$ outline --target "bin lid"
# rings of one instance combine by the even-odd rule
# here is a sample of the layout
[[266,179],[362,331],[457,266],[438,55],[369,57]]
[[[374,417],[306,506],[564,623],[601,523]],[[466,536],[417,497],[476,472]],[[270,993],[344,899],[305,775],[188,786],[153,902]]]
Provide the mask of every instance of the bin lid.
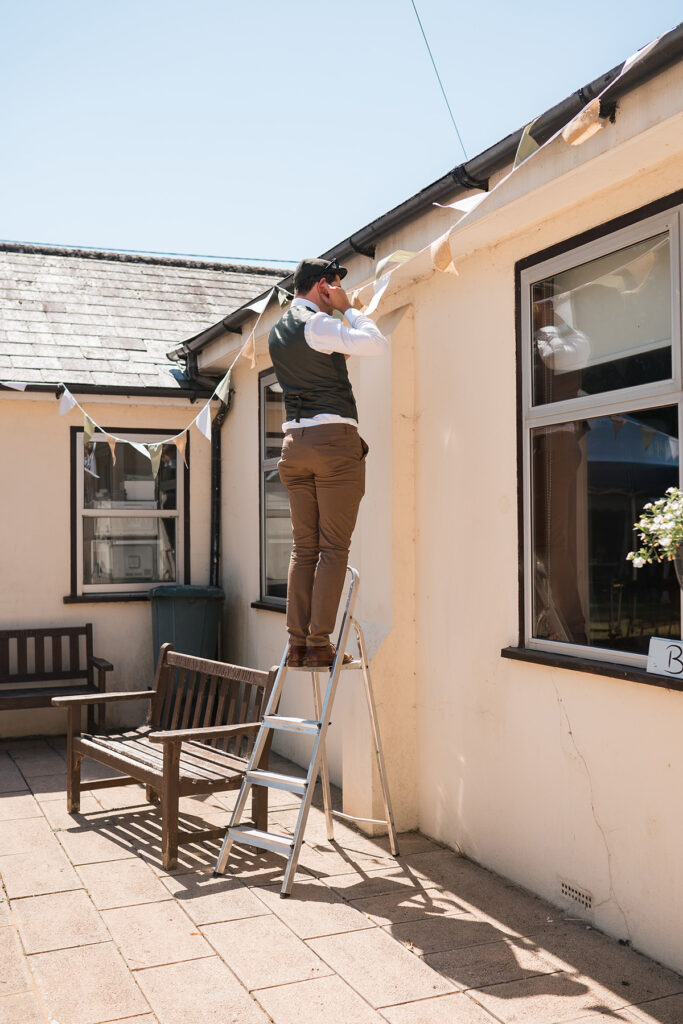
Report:
[[155,599],[162,598],[175,598],[224,600],[224,593],[220,587],[195,585],[170,584],[155,587],[149,590],[150,597]]

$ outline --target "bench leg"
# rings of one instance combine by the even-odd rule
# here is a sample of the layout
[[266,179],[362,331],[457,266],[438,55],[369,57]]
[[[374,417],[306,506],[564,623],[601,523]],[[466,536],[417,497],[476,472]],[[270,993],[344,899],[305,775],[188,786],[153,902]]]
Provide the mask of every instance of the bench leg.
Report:
[[168,741],[163,744],[163,773],[161,799],[162,823],[162,865],[165,870],[170,870],[177,865],[178,843],[179,776],[180,753],[181,746],[179,742]]
[[67,793],[67,810],[69,814],[79,813],[80,807],[81,773],[81,765],[82,757],[75,752],[73,742],[74,738],[80,734],[80,725],[81,711],[80,707],[68,707],[67,736],[67,771],[66,775]]
[[254,822],[256,828],[263,831],[268,831],[268,787],[256,785],[252,787],[252,815]]

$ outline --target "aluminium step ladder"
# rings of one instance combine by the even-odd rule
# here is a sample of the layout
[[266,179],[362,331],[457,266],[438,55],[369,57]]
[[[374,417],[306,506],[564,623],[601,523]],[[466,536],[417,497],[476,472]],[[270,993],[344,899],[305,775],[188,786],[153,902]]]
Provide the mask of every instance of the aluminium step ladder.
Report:
[[[398,856],[398,846],[386,776],[365,640],[361,627],[353,615],[359,584],[359,572],[348,566],[351,579],[338,639],[336,657],[329,669],[293,668],[286,665],[286,647],[273,687],[217,862],[214,876],[225,872],[233,841],[263,849],[285,856],[287,861],[280,897],[290,896],[316,781],[320,771],[328,841],[333,839],[333,817],[387,825],[392,855]],[[378,819],[357,817],[332,810],[325,742],[340,673],[351,669],[362,670],[386,818]],[[241,823],[248,797],[254,785],[280,789],[302,796],[298,817],[293,835],[284,835],[263,831]],[[314,737],[314,743],[306,777],[297,777],[257,768],[269,734],[272,730],[294,732]],[[277,712],[287,672],[307,672],[312,674],[315,720],[278,715]],[[344,665],[343,658],[351,626],[356,636],[360,657]],[[319,674],[329,671],[329,681],[322,701]]]

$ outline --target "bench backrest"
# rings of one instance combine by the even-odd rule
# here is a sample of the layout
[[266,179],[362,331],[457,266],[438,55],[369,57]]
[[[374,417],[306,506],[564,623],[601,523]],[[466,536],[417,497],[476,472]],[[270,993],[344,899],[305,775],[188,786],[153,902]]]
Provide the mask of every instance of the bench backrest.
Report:
[[[173,651],[171,645],[165,643],[160,650],[155,687],[157,694],[151,703],[148,721],[153,728],[161,730],[198,728],[256,722],[262,717],[273,686],[275,671],[267,672],[199,658]],[[238,733],[231,738],[206,741],[212,745],[241,757],[248,757],[255,742],[256,733]]]
[[16,686],[17,684],[56,683],[69,680],[78,681],[91,678],[90,658],[93,652],[92,623],[83,626],[67,627],[0,629],[0,684]]

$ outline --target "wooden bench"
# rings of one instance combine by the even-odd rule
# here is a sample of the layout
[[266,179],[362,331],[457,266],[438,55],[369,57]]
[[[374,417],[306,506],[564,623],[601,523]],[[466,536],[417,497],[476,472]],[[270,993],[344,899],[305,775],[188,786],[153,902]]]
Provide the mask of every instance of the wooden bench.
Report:
[[[83,695],[104,693],[106,688],[106,673],[113,669],[111,662],[93,655],[93,626],[89,623],[84,626],[5,629],[0,630],[0,710],[24,709],[50,706],[54,697],[70,694]],[[94,706],[88,706],[88,727],[94,729]],[[101,726],[104,721],[102,708]]]
[[[149,802],[160,798],[162,818],[162,859],[164,870],[177,864],[178,846],[225,835],[225,827],[179,833],[179,798],[239,788],[274,681],[277,669],[265,672],[203,659],[174,652],[171,644],[164,644],[160,651],[153,690],[109,694],[97,697],[56,697],[52,703],[68,709],[67,757],[67,812],[78,813],[81,788],[94,789],[136,783],[146,784]],[[132,731],[81,734],[81,708],[85,705],[142,699],[150,702],[146,724]],[[81,783],[81,761],[85,756],[124,773],[125,778],[118,777]],[[253,814],[256,827],[267,830],[267,789],[254,787]],[[270,743],[262,756],[260,767],[267,767]]]

